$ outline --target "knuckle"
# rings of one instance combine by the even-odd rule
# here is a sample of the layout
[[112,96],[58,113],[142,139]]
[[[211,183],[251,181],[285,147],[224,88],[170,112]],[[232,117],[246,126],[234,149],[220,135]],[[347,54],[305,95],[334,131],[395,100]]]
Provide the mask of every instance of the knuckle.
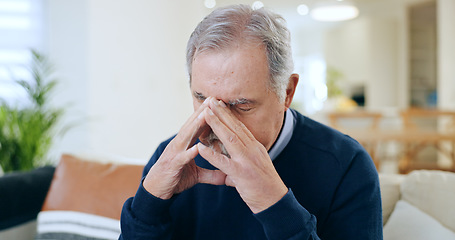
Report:
[[178,155],[184,147],[182,142],[180,142],[176,144],[171,146],[171,150],[173,154],[174,152],[174,155]]
[[232,134],[228,136],[228,141],[233,144],[237,143],[238,141],[239,143],[239,137],[236,135]]
[[181,148],[183,144],[183,136],[182,138],[181,134],[177,134],[177,136],[173,139],[171,143],[173,144],[169,144],[169,145],[171,149],[171,150],[175,150]]
[[243,124],[237,124],[234,129],[235,129],[236,132],[239,132],[244,130],[244,126],[241,125]]

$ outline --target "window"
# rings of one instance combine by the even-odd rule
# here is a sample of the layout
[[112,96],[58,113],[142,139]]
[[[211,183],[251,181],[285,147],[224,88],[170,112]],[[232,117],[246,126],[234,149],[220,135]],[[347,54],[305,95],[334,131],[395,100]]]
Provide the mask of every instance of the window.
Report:
[[42,0],[0,0],[0,99],[12,104],[20,104],[24,102],[25,98],[25,93],[19,85],[14,81],[19,79],[24,80],[31,79],[27,69],[30,59],[30,49],[42,50],[44,43],[44,24],[43,4]]

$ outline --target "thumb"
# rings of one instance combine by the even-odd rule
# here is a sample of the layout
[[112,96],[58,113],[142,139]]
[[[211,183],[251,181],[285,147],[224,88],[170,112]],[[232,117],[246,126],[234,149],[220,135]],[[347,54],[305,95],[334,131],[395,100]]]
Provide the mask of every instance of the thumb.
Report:
[[225,185],[226,175],[222,171],[218,170],[210,170],[198,167],[198,181],[199,183],[203,183],[215,185]]

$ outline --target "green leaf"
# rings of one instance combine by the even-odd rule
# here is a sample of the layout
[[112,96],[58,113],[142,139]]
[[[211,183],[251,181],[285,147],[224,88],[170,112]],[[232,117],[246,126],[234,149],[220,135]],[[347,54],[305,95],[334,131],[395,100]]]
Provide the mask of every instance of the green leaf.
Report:
[[5,172],[24,170],[29,170],[48,163],[47,155],[56,137],[60,134],[64,134],[72,126],[66,126],[58,127],[61,120],[65,112],[63,108],[52,108],[49,104],[49,100],[59,81],[50,77],[53,75],[54,70],[53,66],[48,62],[46,57],[31,49],[32,59],[31,65],[27,68],[33,78],[33,82],[22,80],[15,80],[26,92],[34,105],[24,108],[16,108],[8,106],[4,101],[0,101],[0,164]]

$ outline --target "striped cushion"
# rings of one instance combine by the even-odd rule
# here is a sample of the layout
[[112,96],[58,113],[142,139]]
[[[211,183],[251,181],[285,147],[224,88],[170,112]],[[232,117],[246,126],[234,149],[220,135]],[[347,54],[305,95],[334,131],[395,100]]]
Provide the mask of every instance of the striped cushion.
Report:
[[139,165],[104,163],[95,162],[69,155],[63,155],[57,167],[49,190],[41,211],[75,211],[102,216],[119,220],[123,204],[128,198],[134,196],[137,189],[140,183],[143,167]]
[[38,223],[36,240],[66,239],[75,240],[85,240],[92,239],[90,240],[107,239],[118,239],[120,232],[120,224],[119,220],[109,218],[85,213],[70,211],[45,211],[38,214]]
[[41,211],[38,216],[37,229],[38,233],[36,239],[68,239],[72,240],[99,239],[118,239],[120,232],[119,220],[123,204],[128,197],[133,197],[140,183],[143,166],[139,165],[104,163],[96,162],[69,155],[63,155],[56,169],[52,182]]

